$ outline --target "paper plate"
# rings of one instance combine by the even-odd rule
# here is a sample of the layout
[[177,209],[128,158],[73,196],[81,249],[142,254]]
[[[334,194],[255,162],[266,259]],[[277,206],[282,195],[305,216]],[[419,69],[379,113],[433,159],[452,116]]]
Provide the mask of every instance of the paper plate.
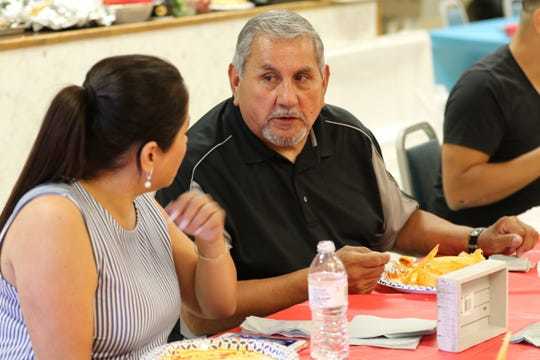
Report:
[[412,293],[431,294],[436,294],[436,287],[416,285],[403,284],[403,283],[393,280],[388,277],[387,273],[392,271],[396,262],[400,256],[395,256],[391,256],[391,261],[385,265],[385,270],[378,282],[381,285],[395,289],[402,292]]
[[391,280],[385,277],[385,273],[378,282],[381,285],[389,287],[397,290],[403,292],[411,293],[430,294],[436,294],[436,288],[430,286],[410,285]]
[[[245,350],[261,354],[275,360],[298,360],[298,354],[293,350],[281,345],[267,341],[242,339],[238,338],[216,338],[214,339],[200,339],[177,341],[157,348],[142,357],[141,360],[157,360],[166,359],[166,356],[177,350],[187,350],[200,349],[204,350],[219,349],[224,349]],[[234,356],[229,358],[234,360]]]

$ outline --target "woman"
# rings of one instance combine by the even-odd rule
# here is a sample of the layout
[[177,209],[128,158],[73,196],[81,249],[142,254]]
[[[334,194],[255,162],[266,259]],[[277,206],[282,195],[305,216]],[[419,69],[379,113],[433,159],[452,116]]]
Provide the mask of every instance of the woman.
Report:
[[69,86],[58,93],[49,108],[31,153],[0,218],[0,319],[0,359],[102,359],[136,359],[149,350],[164,343],[180,313],[180,295],[190,310],[210,318],[231,316],[236,308],[236,272],[223,237],[224,213],[217,204],[204,194],[193,192],[184,194],[179,214],[183,231],[195,238],[195,244],[171,222],[149,193],[170,184],[186,151],[188,119],[188,95],[180,73],[171,65],[155,57],[133,55],[108,58],[99,62],[89,71],[82,87]]

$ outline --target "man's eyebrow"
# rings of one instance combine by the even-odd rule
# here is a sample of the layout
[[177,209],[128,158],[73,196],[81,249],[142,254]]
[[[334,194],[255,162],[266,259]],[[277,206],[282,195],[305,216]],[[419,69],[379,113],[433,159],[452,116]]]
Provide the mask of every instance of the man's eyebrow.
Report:
[[306,66],[301,68],[295,73],[310,73],[314,71],[314,69],[313,68],[309,66]]
[[277,72],[278,72],[276,68],[270,64],[264,64],[259,68],[262,70]]
[[[270,64],[262,64],[259,69],[261,70],[268,71],[272,71],[278,73],[280,72],[275,68],[275,67]],[[297,73],[310,73],[314,71],[315,70],[311,67],[309,66],[305,66],[294,72]]]

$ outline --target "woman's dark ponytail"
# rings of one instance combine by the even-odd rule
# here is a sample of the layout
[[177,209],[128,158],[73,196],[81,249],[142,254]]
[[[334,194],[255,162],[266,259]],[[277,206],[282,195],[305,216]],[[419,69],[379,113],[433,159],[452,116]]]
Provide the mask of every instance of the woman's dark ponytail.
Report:
[[70,86],[61,90],[54,98],[46,114],[36,139],[20,175],[0,216],[0,229],[3,228],[17,201],[28,191],[34,187],[45,182],[66,182],[81,176],[85,165],[85,147],[86,119],[88,103],[88,99],[83,88],[76,86]]
[[127,55],[107,58],[94,65],[87,74],[83,87],[69,86],[60,91],[53,100],[46,114],[34,145],[14,188],[0,216],[0,231],[5,225],[17,202],[29,190],[41,184],[51,182],[70,182],[82,179],[92,179],[107,171],[113,171],[126,163],[126,156],[132,148],[141,146],[150,141],[155,141],[164,152],[169,149],[186,118],[188,95],[181,74],[173,65],[156,57],[140,55]]

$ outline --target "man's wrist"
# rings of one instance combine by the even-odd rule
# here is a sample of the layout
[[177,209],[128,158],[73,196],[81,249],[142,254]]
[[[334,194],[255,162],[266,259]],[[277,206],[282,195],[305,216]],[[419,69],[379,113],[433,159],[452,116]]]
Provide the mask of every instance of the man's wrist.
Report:
[[479,248],[478,241],[479,238],[481,234],[485,229],[484,227],[476,227],[478,228],[473,228],[469,233],[468,241],[467,250],[468,253],[472,253],[477,249]]

